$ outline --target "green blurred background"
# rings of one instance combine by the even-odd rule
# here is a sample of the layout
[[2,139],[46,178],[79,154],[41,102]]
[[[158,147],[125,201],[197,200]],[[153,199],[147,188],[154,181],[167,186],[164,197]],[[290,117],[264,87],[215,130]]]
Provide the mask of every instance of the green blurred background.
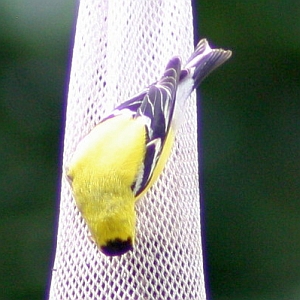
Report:
[[[196,0],[200,37],[205,36],[217,46],[232,49],[234,54],[231,60],[206,80],[201,89],[202,97],[201,112],[202,186],[205,229],[207,269],[210,299],[217,300],[299,300],[300,295],[300,186],[298,182],[300,163],[300,3],[296,1],[247,1]],[[0,157],[1,162],[0,189],[0,299],[43,299],[48,284],[53,250],[54,233],[60,170],[59,156],[70,52],[76,8],[75,1],[1,0],[0,7],[0,123],[1,128]]]

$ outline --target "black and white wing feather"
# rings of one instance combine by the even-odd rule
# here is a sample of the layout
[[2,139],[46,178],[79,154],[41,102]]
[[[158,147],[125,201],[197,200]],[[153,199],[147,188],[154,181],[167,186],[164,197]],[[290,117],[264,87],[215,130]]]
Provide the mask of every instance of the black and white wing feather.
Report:
[[226,51],[222,49],[211,49],[206,39],[201,39],[194,52],[188,60],[185,68],[181,70],[181,61],[179,57],[173,57],[169,62],[161,79],[147,88],[139,94],[115,108],[111,115],[107,117],[102,121],[120,114],[127,113],[131,114],[132,118],[143,118],[146,130],[146,151],[143,164],[137,177],[131,188],[136,196],[140,194],[147,188],[163,149],[172,121],[176,122],[177,117],[183,114],[186,100],[194,89],[199,85],[206,76],[216,68],[225,62],[231,55],[231,51]]
[[153,174],[153,172],[160,157],[169,129],[171,122],[175,104],[177,87],[179,82],[179,78],[181,69],[181,62],[178,57],[174,57],[169,62],[161,79],[155,83],[151,85],[141,93],[129,100],[116,107],[112,113],[102,121],[125,112],[131,113],[132,118],[143,118],[146,129],[146,150],[144,162],[136,180],[132,186],[133,193],[137,196],[146,188]]

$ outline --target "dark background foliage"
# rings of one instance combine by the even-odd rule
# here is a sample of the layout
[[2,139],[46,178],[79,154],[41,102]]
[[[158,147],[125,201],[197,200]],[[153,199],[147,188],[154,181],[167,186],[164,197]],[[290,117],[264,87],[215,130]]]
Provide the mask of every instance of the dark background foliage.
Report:
[[[201,177],[205,233],[207,279],[212,300],[252,300],[300,299],[300,186],[299,182],[300,152],[300,37],[300,3],[290,0],[243,1],[197,0],[196,5],[200,37],[205,36],[216,46],[232,49],[234,54],[230,61],[206,80],[201,89]],[[76,8],[74,1],[3,0],[0,4],[0,162],[0,299],[43,299],[49,278],[52,256],[60,170],[59,155],[67,81],[74,17]]]

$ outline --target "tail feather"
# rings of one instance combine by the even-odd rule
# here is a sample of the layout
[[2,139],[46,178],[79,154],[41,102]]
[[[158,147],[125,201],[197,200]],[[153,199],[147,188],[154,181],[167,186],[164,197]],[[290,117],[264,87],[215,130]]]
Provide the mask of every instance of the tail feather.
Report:
[[193,88],[197,88],[202,81],[214,70],[221,65],[227,60],[231,57],[232,53],[230,50],[216,49],[211,49],[206,39],[202,39],[198,44],[194,52],[188,60],[185,69],[189,70],[192,75],[194,82]]
[[182,113],[185,109],[186,105],[186,100],[190,95],[211,72],[221,65],[227,60],[231,57],[232,53],[230,50],[216,49],[211,49],[206,39],[201,39],[197,45],[194,52],[190,57],[187,62],[186,66],[181,71],[179,78],[179,82],[176,95],[176,106],[174,118],[174,128],[178,128],[182,122]]

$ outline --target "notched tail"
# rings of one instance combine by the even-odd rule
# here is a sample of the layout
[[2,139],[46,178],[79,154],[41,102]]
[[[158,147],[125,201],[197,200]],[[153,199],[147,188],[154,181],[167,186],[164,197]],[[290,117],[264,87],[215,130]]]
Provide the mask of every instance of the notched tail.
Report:
[[218,49],[211,49],[206,39],[202,39],[198,44],[194,52],[189,59],[186,64],[185,69],[190,69],[192,72],[192,77],[194,81],[194,85],[193,88],[197,88],[202,81],[215,69],[221,65],[231,57],[232,53],[230,50]]

